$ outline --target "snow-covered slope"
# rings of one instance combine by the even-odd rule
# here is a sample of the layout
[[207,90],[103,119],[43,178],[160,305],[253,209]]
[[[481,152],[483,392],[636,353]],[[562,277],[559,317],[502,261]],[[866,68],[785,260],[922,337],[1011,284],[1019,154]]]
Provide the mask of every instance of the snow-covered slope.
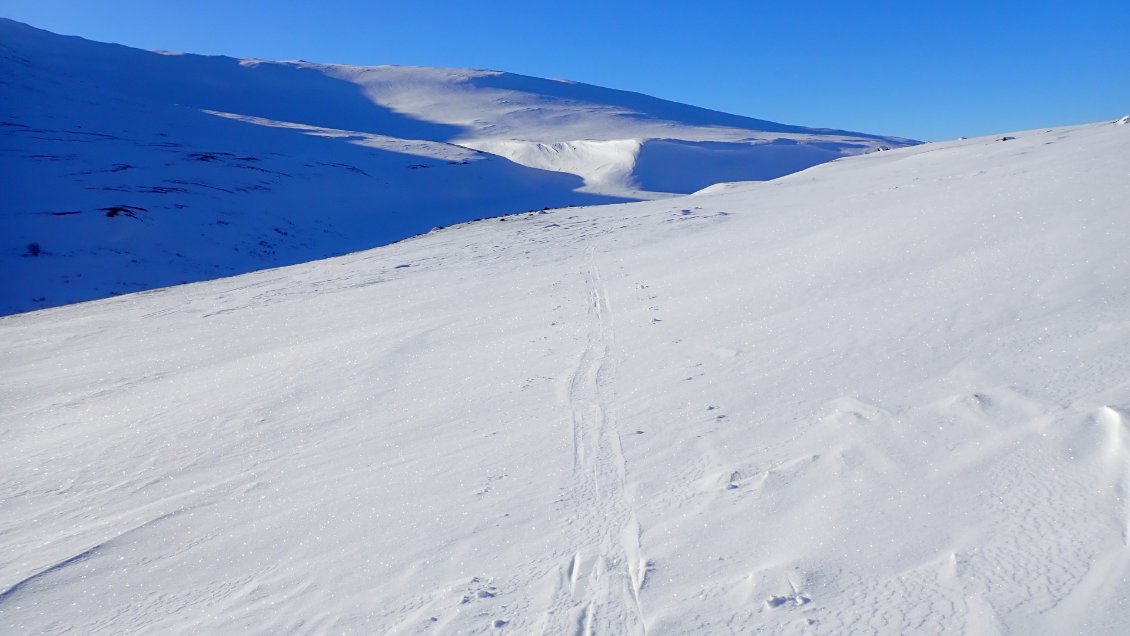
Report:
[[313,68],[361,87],[368,98],[396,112],[459,127],[457,143],[507,157],[524,165],[583,176],[586,191],[638,198],[658,198],[670,193],[689,193],[725,178],[731,180],[767,180],[843,156],[914,143],[909,140],[833,130],[804,128],[713,111],[633,93],[568,81],[543,79],[495,71],[384,66],[354,67],[303,64],[304,68]]
[[379,249],[319,262],[0,319],[0,506],[0,632],[98,633],[929,634],[1115,634],[1129,631],[1130,331],[1129,127],[1104,124],[931,145],[846,159],[768,183],[731,186],[687,198],[514,216],[450,228]]
[[0,285],[1,314],[296,263],[387,243],[440,226],[503,213],[661,196],[665,192],[689,192],[717,181],[774,177],[823,161],[906,140],[784,126],[597,87],[483,71],[390,67],[364,68],[155,53],[56,35],[0,18],[0,174],[4,175],[0,222],[5,228],[0,264],[7,274]]

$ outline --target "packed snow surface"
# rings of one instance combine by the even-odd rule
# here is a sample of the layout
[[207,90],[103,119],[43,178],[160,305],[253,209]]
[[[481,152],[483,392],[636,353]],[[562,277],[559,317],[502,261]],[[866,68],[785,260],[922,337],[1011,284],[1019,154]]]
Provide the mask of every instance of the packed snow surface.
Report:
[[408,67],[358,67],[157,53],[56,35],[0,18],[0,174],[5,175],[0,217],[5,229],[0,246],[0,315],[297,263],[390,243],[431,229],[488,216],[548,208],[660,198],[694,191],[720,181],[770,179],[827,161],[909,141],[841,131],[808,129],[726,114],[617,90],[491,71]]
[[13,633],[978,634],[1129,633],[1130,490],[1130,127],[1105,124],[914,147],[841,160],[770,182],[719,187],[692,197],[519,215],[453,227],[386,247],[317,262],[0,319],[0,632]]

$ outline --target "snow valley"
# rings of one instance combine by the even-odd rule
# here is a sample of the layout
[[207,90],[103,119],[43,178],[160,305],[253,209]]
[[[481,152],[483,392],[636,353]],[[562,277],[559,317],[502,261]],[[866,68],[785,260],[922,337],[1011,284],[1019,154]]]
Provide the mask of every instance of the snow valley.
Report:
[[390,243],[440,226],[521,211],[667,197],[689,193],[721,181],[766,180],[844,156],[906,145],[909,140],[831,130],[816,130],[741,117],[596,86],[480,70],[403,67],[354,67],[151,52],[56,35],[0,18],[0,127],[3,131],[0,171],[5,175],[3,281],[0,285],[0,312],[11,313],[298,263]]

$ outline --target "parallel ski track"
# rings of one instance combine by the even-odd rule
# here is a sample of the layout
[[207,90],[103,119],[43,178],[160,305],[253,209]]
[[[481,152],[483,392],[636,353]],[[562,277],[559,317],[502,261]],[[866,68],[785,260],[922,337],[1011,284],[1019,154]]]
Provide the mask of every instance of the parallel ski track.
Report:
[[589,322],[587,342],[568,383],[568,403],[573,444],[572,485],[562,502],[567,506],[564,535],[571,544],[565,562],[559,564],[558,579],[545,619],[543,635],[647,634],[640,594],[648,568],[640,547],[640,527],[633,507],[625,492],[627,469],[613,407],[613,372],[614,322],[611,301],[597,263],[596,242],[591,243],[587,251],[585,278]]

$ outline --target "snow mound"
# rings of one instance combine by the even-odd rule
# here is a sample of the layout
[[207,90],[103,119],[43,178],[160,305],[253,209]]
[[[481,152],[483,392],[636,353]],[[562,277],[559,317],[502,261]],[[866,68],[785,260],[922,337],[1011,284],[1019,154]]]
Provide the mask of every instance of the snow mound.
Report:
[[1130,128],[1101,125],[1016,133],[1008,143],[974,139],[850,157],[769,182],[721,188],[693,197],[525,214],[461,225],[382,248],[290,267],[0,319],[0,502],[0,631],[7,633],[405,633],[688,634],[1128,633],[1130,438],[1130,349],[1125,168]]
[[723,182],[717,183],[692,193],[692,195],[700,195],[713,194],[730,191],[736,189],[746,187],[750,185],[746,182]]

